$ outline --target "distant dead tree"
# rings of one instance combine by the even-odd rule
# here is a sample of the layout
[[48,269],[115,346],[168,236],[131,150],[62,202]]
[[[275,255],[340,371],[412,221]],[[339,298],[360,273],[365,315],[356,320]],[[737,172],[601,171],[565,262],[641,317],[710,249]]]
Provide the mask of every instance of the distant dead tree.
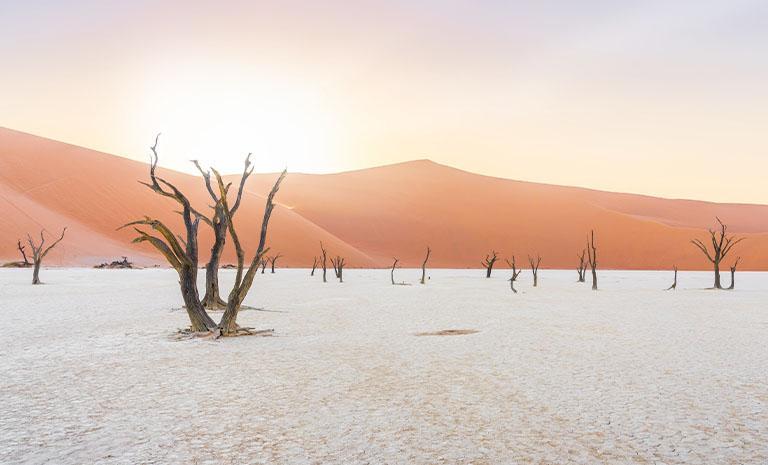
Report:
[[491,255],[486,255],[485,259],[480,263],[485,267],[486,271],[486,279],[491,277],[492,270],[495,263],[498,259],[496,251],[492,251]]
[[[192,332],[211,332],[215,337],[245,334],[253,334],[249,329],[237,326],[237,319],[242,303],[250,289],[259,264],[267,250],[265,246],[269,221],[274,207],[274,198],[287,172],[283,171],[279,176],[267,197],[258,246],[249,267],[245,270],[245,255],[235,228],[227,195],[231,184],[225,184],[220,174],[214,168],[212,171],[216,179],[218,198],[214,210],[218,208],[227,223],[227,231],[237,254],[237,270],[233,287],[229,294],[223,316],[218,325],[213,321],[205,309],[199,297],[197,282],[198,252],[198,227],[203,216],[191,205],[189,200],[175,185],[156,175],[158,135],[151,149],[153,155],[150,167],[150,183],[142,183],[159,195],[173,199],[182,207],[181,215],[184,223],[184,235],[177,235],[161,221],[147,216],[143,219],[126,224],[122,227],[132,226],[138,235],[133,242],[148,242],[160,252],[178,273],[180,288],[190,322]],[[143,225],[150,227],[162,237],[150,234],[139,227]]]
[[17,242],[17,247],[21,254],[23,258],[23,262],[20,262],[20,265],[26,267],[27,267],[33,264],[29,261],[27,256],[25,252],[25,246],[23,246],[20,239]]
[[396,268],[399,261],[397,258],[392,259],[394,260],[391,269],[391,281],[392,285],[395,285],[394,274],[394,272]]
[[42,284],[39,278],[39,273],[42,261],[51,250],[63,240],[67,228],[65,227],[62,231],[61,236],[48,246],[45,248],[46,241],[44,231],[41,230],[40,235],[40,241],[37,245],[29,234],[27,236],[27,241],[31,249],[34,268],[33,269],[33,276],[32,285]]
[[207,191],[214,203],[213,209],[214,213],[211,218],[201,215],[199,219],[212,228],[214,235],[214,241],[211,248],[210,259],[205,266],[206,274],[206,288],[202,303],[205,308],[222,310],[226,307],[226,303],[220,295],[218,275],[221,257],[225,244],[228,230],[227,217],[234,217],[240,205],[246,181],[253,171],[250,159],[250,152],[245,158],[243,171],[239,183],[235,201],[226,216],[223,211],[219,196],[211,181],[210,172],[203,170],[197,160],[191,160],[201,174],[204,180]]
[[268,259],[266,258],[262,258],[260,262],[261,270],[261,274],[264,274],[265,272],[266,267],[268,263]]
[[271,273],[274,274],[275,272],[275,265],[277,260],[283,256],[280,254],[276,254],[276,255],[269,257],[268,258],[270,262],[271,268]]
[[587,249],[583,249],[580,255],[578,255],[579,259],[579,264],[577,268],[578,278],[577,282],[581,283],[585,282],[587,262],[586,257]]
[[320,244],[322,260],[322,265],[323,275],[322,273],[323,278],[323,282],[326,283],[327,281],[326,275],[327,271],[327,252],[323,245],[322,241],[321,240]]
[[674,276],[674,280],[671,286],[666,289],[667,291],[670,290],[676,290],[677,284],[677,280],[678,270],[677,266],[673,266]]
[[504,259],[512,270],[512,275],[509,280],[510,282],[511,289],[515,294],[518,291],[514,287],[514,283],[522,271],[517,269],[516,266],[515,256],[513,254],[511,263],[508,259]]
[[343,282],[343,269],[346,263],[344,258],[338,256],[334,259],[333,257],[331,260],[334,270],[336,276],[339,280],[339,282]]
[[425,284],[426,277],[426,273],[425,271],[426,265],[431,253],[431,248],[427,247],[426,255],[424,260],[422,264],[422,274],[420,282],[421,284]]
[[313,262],[310,276],[314,276],[314,275],[318,262],[318,257],[314,256],[313,258]]
[[740,257],[737,257],[736,261],[734,263],[730,268],[730,274],[731,280],[730,285],[728,288],[729,290],[733,290],[735,285],[735,281],[734,280],[737,267],[740,261]]
[[719,230],[709,229],[710,239],[712,247],[711,253],[706,244],[697,238],[690,242],[699,249],[713,265],[714,271],[714,289],[722,289],[720,274],[720,262],[724,259],[734,246],[743,240],[743,238],[737,238],[727,233],[727,227],[717,216],[716,219],[720,226]]
[[597,279],[597,262],[596,249],[594,241],[594,230],[592,230],[590,234],[590,238],[587,243],[588,261],[591,269],[592,279],[592,290],[598,290]]
[[541,260],[541,256],[537,255],[536,259],[530,256],[528,258],[533,276],[533,287],[537,287],[538,279],[538,271]]

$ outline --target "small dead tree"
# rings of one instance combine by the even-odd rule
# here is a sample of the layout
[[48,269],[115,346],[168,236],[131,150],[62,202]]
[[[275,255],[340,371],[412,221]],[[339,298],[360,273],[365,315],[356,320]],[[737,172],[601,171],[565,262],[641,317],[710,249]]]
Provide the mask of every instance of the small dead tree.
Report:
[[274,274],[275,272],[275,265],[277,260],[283,256],[281,254],[277,254],[269,258],[268,256],[268,258],[270,262],[271,268],[271,273]]
[[27,267],[33,264],[29,261],[27,256],[25,252],[25,246],[23,246],[20,239],[17,242],[17,247],[22,256],[23,260],[23,262],[19,262],[21,266]]
[[208,192],[214,203],[213,209],[214,213],[212,217],[200,216],[202,221],[212,228],[214,235],[214,241],[211,248],[210,259],[205,266],[206,274],[206,288],[202,303],[205,308],[222,310],[226,307],[226,303],[220,295],[218,276],[221,256],[225,245],[228,227],[227,222],[227,217],[234,217],[240,205],[246,181],[253,171],[250,160],[251,154],[248,154],[245,159],[243,172],[241,176],[235,201],[230,210],[229,215],[225,215],[222,210],[223,206],[211,181],[210,172],[202,169],[197,160],[192,161],[203,177]]
[[431,248],[427,247],[426,255],[424,260],[422,264],[422,274],[420,282],[421,284],[425,284],[426,276],[426,270],[425,272],[427,262],[429,258],[431,253]]
[[541,260],[541,256],[537,255],[537,257],[534,261],[534,257],[528,256],[528,258],[533,276],[533,287],[537,287],[538,281],[538,271]]
[[67,228],[65,227],[62,231],[61,236],[48,246],[45,248],[46,241],[43,229],[40,233],[40,241],[37,245],[29,234],[27,236],[27,240],[32,252],[33,266],[33,276],[32,285],[42,284],[39,278],[39,273],[42,261],[51,250],[63,240]]
[[486,271],[486,279],[491,277],[492,270],[495,263],[498,259],[496,251],[492,251],[491,255],[486,255],[485,259],[480,263],[485,267]]
[[396,268],[399,261],[397,258],[392,259],[394,260],[391,269],[391,281],[392,285],[395,285],[394,274],[394,272]]
[[335,274],[339,281],[343,283],[343,269],[346,263],[344,258],[338,256],[334,259],[333,257],[331,260],[334,270]]
[[736,261],[734,263],[730,268],[730,275],[731,281],[728,290],[733,290],[735,285],[735,281],[734,280],[737,267],[740,261],[740,257],[737,257]]
[[265,272],[266,267],[268,263],[268,259],[266,258],[262,258],[260,263],[261,269],[261,274],[264,274]]
[[678,269],[677,266],[673,266],[674,275],[674,279],[672,285],[666,289],[667,291],[670,290],[676,290],[677,284]]
[[513,254],[511,263],[508,259],[504,259],[512,270],[512,275],[509,280],[510,282],[511,289],[513,293],[517,293],[517,291],[514,287],[514,283],[522,271],[516,268],[516,262]]
[[590,238],[587,243],[588,261],[591,269],[592,279],[592,290],[598,290],[597,277],[597,260],[596,249],[594,239],[594,230],[592,230],[590,234]]
[[587,262],[586,257],[587,249],[583,249],[580,255],[578,255],[579,259],[579,263],[577,268],[578,278],[577,282],[581,283],[585,282]]
[[313,262],[310,276],[314,276],[315,271],[318,263],[318,257],[314,256],[313,258]]
[[323,272],[322,276],[323,278],[323,282],[326,283],[327,281],[326,275],[327,273],[327,252],[325,248],[324,247],[322,242],[320,242],[321,253],[322,259],[322,268]]
[[712,247],[711,252],[702,240],[695,239],[690,242],[699,249],[713,265],[714,273],[714,289],[722,289],[720,274],[720,263],[732,249],[737,244],[743,240],[727,233],[727,227],[717,216],[716,219],[720,226],[718,231],[709,228],[710,239]]

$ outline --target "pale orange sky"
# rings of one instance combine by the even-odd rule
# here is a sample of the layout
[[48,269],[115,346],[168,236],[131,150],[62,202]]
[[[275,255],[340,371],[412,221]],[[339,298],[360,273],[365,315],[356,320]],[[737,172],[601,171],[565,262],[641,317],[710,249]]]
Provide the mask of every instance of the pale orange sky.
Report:
[[0,125],[145,161],[154,132],[163,132],[162,164],[189,172],[188,160],[195,157],[231,172],[238,171],[244,153],[254,152],[260,170],[331,172],[422,158],[494,176],[672,197],[768,203],[768,185],[763,178],[768,166],[768,3],[761,0],[705,1],[531,1],[340,2],[151,2],[7,2],[0,4]]

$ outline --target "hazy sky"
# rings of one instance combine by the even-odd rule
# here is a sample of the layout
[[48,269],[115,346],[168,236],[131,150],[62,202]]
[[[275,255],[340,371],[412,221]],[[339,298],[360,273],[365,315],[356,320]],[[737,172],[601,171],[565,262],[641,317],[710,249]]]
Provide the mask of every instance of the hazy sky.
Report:
[[234,1],[0,1],[0,125],[145,161],[154,132],[163,132],[161,164],[189,171],[188,159],[197,158],[231,172],[238,171],[245,152],[255,152],[258,169],[329,172],[424,158],[480,173],[519,179],[675,197],[768,203],[768,0],[514,1]]

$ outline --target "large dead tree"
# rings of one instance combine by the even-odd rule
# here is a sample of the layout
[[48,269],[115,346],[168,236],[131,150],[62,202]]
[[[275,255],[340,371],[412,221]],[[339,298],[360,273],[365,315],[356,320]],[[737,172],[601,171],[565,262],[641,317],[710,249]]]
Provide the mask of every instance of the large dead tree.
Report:
[[529,255],[528,258],[529,262],[533,276],[533,287],[537,287],[538,281],[538,271],[541,260],[541,256],[537,255],[537,258],[535,259]]
[[716,219],[720,226],[718,230],[709,229],[710,239],[712,248],[711,252],[706,244],[697,238],[690,242],[699,249],[713,265],[714,273],[714,289],[722,289],[720,274],[720,263],[732,249],[737,244],[743,240],[727,233],[727,227],[718,217]]
[[322,268],[323,273],[322,275],[324,284],[328,281],[326,276],[327,272],[327,252],[323,245],[321,240],[320,244],[322,260],[321,262],[322,264]]
[[586,257],[587,249],[583,249],[580,255],[578,255],[579,259],[579,263],[577,268],[578,278],[577,282],[581,283],[585,282],[587,263]]
[[491,277],[492,270],[495,263],[498,259],[496,251],[492,251],[491,255],[486,255],[485,259],[480,263],[485,267],[486,271],[486,279]]
[[678,269],[677,266],[673,266],[674,275],[674,279],[672,285],[666,289],[667,291],[670,290],[676,290],[677,284]]
[[425,284],[426,280],[426,270],[425,272],[427,262],[429,258],[431,253],[431,248],[427,247],[426,255],[424,260],[422,264],[422,274],[420,282],[421,284]]
[[211,181],[210,172],[203,170],[196,159],[192,161],[204,179],[207,190],[214,203],[214,215],[210,218],[201,215],[200,219],[213,229],[214,241],[211,248],[210,259],[205,266],[206,274],[206,285],[205,292],[202,302],[203,306],[208,309],[223,309],[227,306],[220,294],[218,276],[221,256],[225,245],[228,227],[227,222],[227,217],[234,217],[240,205],[246,181],[253,171],[250,160],[251,154],[248,154],[245,159],[243,172],[239,183],[235,201],[230,210],[229,214],[225,215],[222,209],[223,207],[218,194]]
[[46,247],[46,239],[43,231],[40,232],[40,241],[37,245],[30,234],[27,235],[27,240],[32,252],[33,267],[33,276],[32,285],[42,284],[39,278],[39,273],[42,261],[51,250],[63,240],[67,228],[64,227],[58,239]]
[[590,234],[590,237],[587,243],[588,261],[591,269],[592,281],[592,290],[598,290],[597,277],[597,257],[595,244],[594,239],[594,231],[592,230]]
[[318,257],[314,256],[313,259],[313,263],[310,276],[314,276],[315,271],[318,263]]
[[512,275],[509,280],[510,282],[511,289],[513,293],[517,293],[517,291],[514,287],[515,282],[522,271],[516,268],[516,262],[513,254],[511,263],[509,260],[505,259],[512,271]]
[[277,260],[283,256],[280,254],[276,254],[276,255],[269,257],[268,258],[270,262],[271,269],[271,273],[274,274],[275,272],[275,265]]
[[334,269],[335,275],[339,280],[339,282],[343,282],[343,269],[346,263],[345,258],[338,256],[334,260],[334,258],[331,259],[332,265]]
[[20,239],[17,242],[17,247],[22,256],[23,260],[23,262],[19,262],[20,266],[27,267],[32,265],[32,264],[28,259],[26,252],[25,246],[23,246]]
[[[182,207],[181,214],[184,224],[184,234],[174,234],[172,230],[159,220],[148,217],[125,225],[124,227],[132,226],[138,235],[133,242],[148,242],[160,252],[178,273],[180,288],[190,322],[192,332],[211,332],[216,336],[232,336],[251,333],[248,328],[240,328],[237,324],[237,318],[243,301],[249,291],[259,264],[267,250],[265,246],[269,221],[274,207],[274,198],[287,172],[283,171],[276,181],[267,197],[258,246],[249,267],[245,271],[245,255],[235,228],[227,195],[231,184],[225,184],[217,171],[213,170],[216,180],[218,202],[213,209],[219,208],[227,224],[227,231],[233,243],[237,256],[237,270],[233,287],[229,294],[221,321],[217,325],[206,311],[199,297],[197,282],[198,252],[198,230],[202,215],[191,204],[188,198],[174,185],[156,174],[157,158],[157,137],[151,151],[153,155],[150,167],[150,183],[143,183],[159,195],[173,199]],[[143,230],[139,226],[148,226],[158,233],[159,237]]]
[[737,257],[737,258],[733,265],[730,266],[730,276],[731,280],[730,284],[728,288],[729,290],[733,290],[735,286],[735,273],[738,265],[740,261],[740,257]]
[[265,274],[265,270],[268,264],[268,260],[266,257],[261,259],[261,264],[260,262],[261,270],[261,274]]

